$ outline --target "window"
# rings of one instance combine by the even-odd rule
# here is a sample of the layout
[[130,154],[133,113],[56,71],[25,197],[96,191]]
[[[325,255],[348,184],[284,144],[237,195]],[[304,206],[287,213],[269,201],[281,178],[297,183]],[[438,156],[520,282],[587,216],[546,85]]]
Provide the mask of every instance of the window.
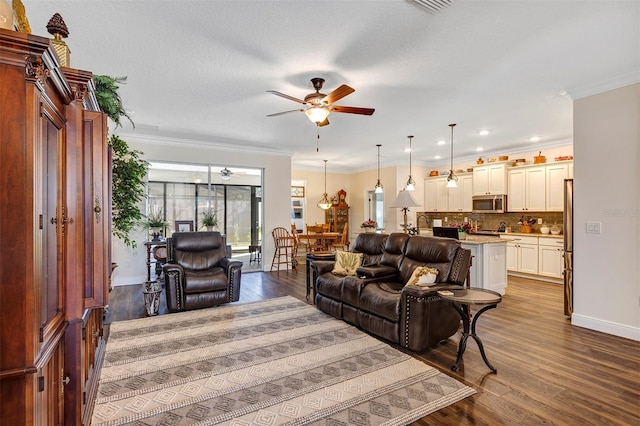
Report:
[[152,162],[149,169],[148,186],[147,213],[163,212],[165,219],[170,225],[167,235],[175,231],[173,227],[176,221],[193,221],[195,230],[201,230],[200,218],[203,211],[208,208],[212,208],[217,212],[218,225],[215,229],[226,235],[227,241],[236,250],[248,249],[248,245],[259,245],[261,241],[261,226],[262,222],[261,207],[261,194],[262,170],[227,167],[231,172],[231,178],[223,180],[220,172],[225,166]]

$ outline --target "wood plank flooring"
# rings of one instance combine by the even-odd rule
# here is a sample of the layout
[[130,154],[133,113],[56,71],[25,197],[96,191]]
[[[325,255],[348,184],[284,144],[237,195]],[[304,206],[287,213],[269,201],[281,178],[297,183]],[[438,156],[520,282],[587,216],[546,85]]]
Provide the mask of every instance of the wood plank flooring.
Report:
[[[419,425],[640,425],[640,342],[625,339],[573,326],[563,314],[562,286],[521,278],[510,277],[507,293],[497,308],[484,313],[478,321],[477,332],[483,341],[488,359],[498,370],[497,374],[491,373],[482,360],[475,342],[470,339],[460,369],[454,373],[450,368],[456,357],[459,334],[421,354],[406,352],[476,389],[478,393],[412,424]],[[306,292],[304,266],[295,271],[266,273],[260,272],[243,274],[240,303],[244,303],[289,295],[304,301]],[[140,286],[122,286],[112,290],[108,320],[116,321],[144,317],[144,310]],[[168,313],[163,293],[160,310],[161,314]]]

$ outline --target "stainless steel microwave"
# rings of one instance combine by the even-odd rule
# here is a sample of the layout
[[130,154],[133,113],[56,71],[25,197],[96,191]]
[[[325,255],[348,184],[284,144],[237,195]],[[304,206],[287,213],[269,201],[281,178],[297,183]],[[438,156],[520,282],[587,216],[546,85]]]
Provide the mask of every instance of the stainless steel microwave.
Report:
[[473,213],[505,213],[507,210],[506,200],[507,202],[507,196],[503,194],[499,195],[490,195],[472,196],[472,209]]

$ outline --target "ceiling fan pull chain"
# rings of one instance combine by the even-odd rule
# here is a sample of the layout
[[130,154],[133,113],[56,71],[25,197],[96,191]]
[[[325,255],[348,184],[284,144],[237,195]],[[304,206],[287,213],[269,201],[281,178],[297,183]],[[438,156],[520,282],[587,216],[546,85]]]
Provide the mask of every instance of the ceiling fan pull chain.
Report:
[[317,127],[317,141],[316,152],[319,152],[319,137],[320,139],[319,130],[319,123],[316,123]]

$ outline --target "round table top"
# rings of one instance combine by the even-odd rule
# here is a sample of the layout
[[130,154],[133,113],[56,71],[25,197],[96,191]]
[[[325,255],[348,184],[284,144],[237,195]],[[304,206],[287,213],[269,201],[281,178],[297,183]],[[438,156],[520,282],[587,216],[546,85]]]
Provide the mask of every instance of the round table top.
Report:
[[483,305],[496,304],[501,302],[502,296],[498,293],[494,291],[478,288],[472,288],[468,289],[450,290],[454,295],[444,295],[438,292],[439,296],[446,300],[447,300],[463,304],[474,304]]

